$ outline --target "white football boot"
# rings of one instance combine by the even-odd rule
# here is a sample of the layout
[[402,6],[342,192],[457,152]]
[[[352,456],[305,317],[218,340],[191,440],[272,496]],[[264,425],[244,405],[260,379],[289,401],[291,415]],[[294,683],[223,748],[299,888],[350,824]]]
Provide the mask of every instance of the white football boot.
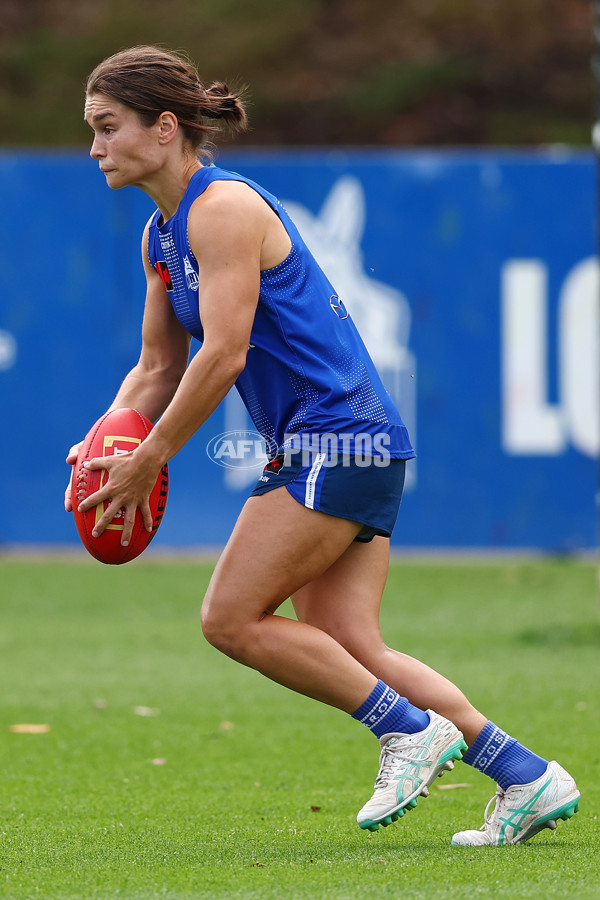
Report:
[[397,820],[406,810],[416,807],[418,795],[427,796],[429,787],[436,778],[454,767],[454,760],[460,760],[467,747],[462,734],[453,723],[432,711],[426,710],[431,722],[425,730],[414,734],[386,734],[380,738],[381,750],[379,772],[375,782],[375,792],[358,814],[357,819],[360,828],[376,832],[380,824],[386,826]]
[[[486,807],[483,824],[479,830],[470,830],[454,834],[451,844],[463,846],[496,846],[523,843],[545,828],[556,829],[558,819],[565,820],[572,817],[578,810],[580,795],[574,780],[557,762],[551,761],[542,776],[529,784],[513,785],[505,791],[499,788]],[[495,806],[491,814],[489,809],[495,800]]]

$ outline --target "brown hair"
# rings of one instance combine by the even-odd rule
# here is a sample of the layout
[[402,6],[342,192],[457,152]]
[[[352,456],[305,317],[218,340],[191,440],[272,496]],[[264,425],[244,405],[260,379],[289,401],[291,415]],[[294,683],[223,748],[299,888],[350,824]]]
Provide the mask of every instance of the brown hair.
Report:
[[103,93],[136,110],[142,122],[148,126],[154,124],[161,112],[170,111],[176,116],[186,138],[196,153],[205,145],[209,136],[220,130],[218,126],[206,124],[205,119],[222,120],[223,126],[232,133],[243,131],[247,126],[247,118],[240,92],[234,94],[224,82],[216,82],[205,88],[200,80],[195,65],[182,54],[152,46],[139,46],[120,51],[101,62],[88,77],[85,94]]

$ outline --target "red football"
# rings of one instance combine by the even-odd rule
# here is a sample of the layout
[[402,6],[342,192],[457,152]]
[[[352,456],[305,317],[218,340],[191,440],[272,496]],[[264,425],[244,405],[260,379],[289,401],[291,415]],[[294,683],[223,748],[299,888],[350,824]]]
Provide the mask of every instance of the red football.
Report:
[[121,538],[124,525],[122,508],[99,538],[92,537],[92,530],[108,504],[104,502],[85,512],[79,512],[76,507],[84,499],[98,490],[107,481],[108,473],[106,469],[90,470],[83,467],[84,462],[93,458],[107,457],[126,453],[136,449],[152,430],[152,422],[134,409],[124,408],[108,412],[97,421],[87,435],[81,447],[73,472],[72,486],[74,519],[82,542],[92,556],[105,564],[120,564],[133,560],[145,550],[159,527],[166,505],[168,490],[168,465],[164,465],[150,496],[150,507],[153,518],[152,533],[145,530],[140,509],[136,510],[134,527],[128,546],[121,546]]

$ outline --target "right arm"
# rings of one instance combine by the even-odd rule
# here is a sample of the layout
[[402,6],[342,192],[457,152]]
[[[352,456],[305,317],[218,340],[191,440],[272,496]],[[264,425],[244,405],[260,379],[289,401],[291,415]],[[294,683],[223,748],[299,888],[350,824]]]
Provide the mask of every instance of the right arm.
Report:
[[[176,317],[160,276],[151,266],[148,255],[149,222],[145,227],[142,242],[142,256],[147,287],[142,330],[142,348],[138,362],[124,379],[113,402],[107,411],[122,408],[134,408],[154,422],[163,413],[172,399],[186,370],[191,339]],[[81,442],[71,448],[66,460],[69,465],[75,465]],[[65,493],[65,509],[72,512],[70,481]]]

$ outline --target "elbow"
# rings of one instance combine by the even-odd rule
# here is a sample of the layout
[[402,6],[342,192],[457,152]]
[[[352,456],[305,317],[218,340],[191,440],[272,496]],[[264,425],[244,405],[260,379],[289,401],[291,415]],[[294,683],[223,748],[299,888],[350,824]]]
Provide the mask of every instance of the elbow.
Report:
[[247,359],[247,347],[242,350],[237,350],[229,348],[213,352],[214,363],[223,374],[225,380],[233,384],[245,368]]
[[247,360],[247,349],[244,349],[244,351],[232,356],[229,362],[230,373],[234,382],[245,368]]
[[173,385],[175,390],[186,371],[187,363],[187,358],[184,360],[172,360],[156,358],[146,358],[142,355],[136,369],[140,377],[150,382],[160,382],[166,385]]
[[170,398],[174,395],[185,373],[185,369],[178,366],[171,366],[167,367],[157,367],[144,373],[148,382],[156,387],[160,385],[165,393]]

